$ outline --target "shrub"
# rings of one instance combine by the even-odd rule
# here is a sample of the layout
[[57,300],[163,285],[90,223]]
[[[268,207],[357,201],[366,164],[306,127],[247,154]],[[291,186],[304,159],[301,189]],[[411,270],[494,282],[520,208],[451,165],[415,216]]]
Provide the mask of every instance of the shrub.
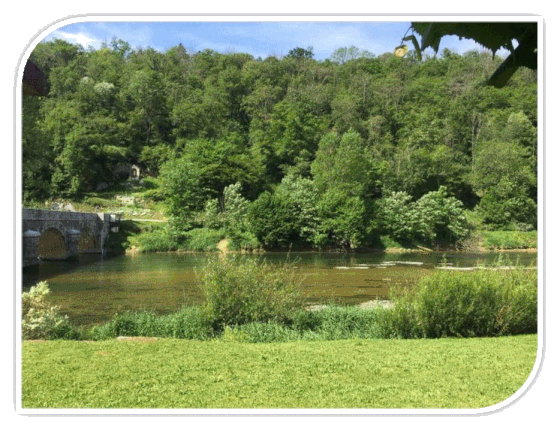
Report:
[[317,209],[318,195],[314,183],[311,179],[298,176],[294,174],[288,174],[283,178],[281,182],[276,188],[274,192],[275,196],[289,208],[291,208],[290,223],[297,235],[303,243],[311,243],[313,235],[316,233],[318,225],[320,221]]
[[141,233],[132,240],[132,244],[138,246],[143,252],[166,251],[170,251],[182,249],[184,240],[182,235],[170,226],[166,226],[164,227],[153,227]]
[[412,197],[404,192],[394,192],[380,201],[381,220],[382,230],[392,238],[400,242],[407,243],[418,241],[430,244],[437,242],[453,243],[468,236],[468,222],[461,202],[452,196],[448,195],[446,187],[441,186],[438,191],[429,192],[413,203]]
[[383,230],[394,240],[407,242],[413,239],[415,231],[415,227],[410,209],[412,198],[407,192],[400,192],[393,192],[388,196],[382,199],[380,204],[382,221],[381,221]]
[[288,321],[293,312],[301,302],[300,291],[301,282],[292,264],[286,263],[282,266],[273,266],[265,261],[260,259],[226,255],[219,258],[211,258],[199,274],[205,299],[204,309],[208,316],[213,322],[215,327],[222,327],[226,325],[238,325],[253,322],[281,322]]
[[414,210],[418,228],[421,239],[430,243],[437,241],[443,241],[449,243],[453,243],[468,236],[468,224],[466,215],[465,215],[462,202],[452,196],[448,195],[446,187],[441,186],[438,190],[430,192],[422,196],[414,205]]
[[440,272],[420,280],[416,288],[394,299],[395,307],[390,319],[388,330],[396,337],[421,337],[434,338],[450,336],[468,337],[473,336],[493,336],[505,334],[535,333],[537,326],[537,271],[518,268],[513,270],[481,270],[469,273],[447,272]]
[[323,194],[318,204],[318,211],[321,221],[313,238],[314,245],[318,247],[329,245],[339,246],[347,248],[358,248],[363,245],[367,236],[369,221],[368,216],[370,213],[367,208],[363,198],[357,196],[349,197],[340,190],[332,189]]
[[224,229],[229,234],[236,231],[243,232],[249,229],[247,217],[249,201],[241,195],[241,183],[238,182],[225,187],[223,191],[223,199],[211,199],[206,202],[201,217],[204,227],[217,230]]
[[217,251],[217,246],[220,240],[224,238],[225,234],[223,230],[216,230],[208,228],[196,228],[185,233],[186,241],[185,243],[186,249],[193,251]]
[[46,299],[50,292],[47,282],[43,281],[32,287],[30,291],[22,294],[22,335],[23,339],[35,339],[78,338],[81,334],[69,324],[67,316],[62,316],[58,313],[59,307],[50,305]]
[[228,234],[229,243],[228,241],[228,249],[233,250],[249,251],[256,250],[262,248],[258,240],[254,234],[248,231],[233,231]]

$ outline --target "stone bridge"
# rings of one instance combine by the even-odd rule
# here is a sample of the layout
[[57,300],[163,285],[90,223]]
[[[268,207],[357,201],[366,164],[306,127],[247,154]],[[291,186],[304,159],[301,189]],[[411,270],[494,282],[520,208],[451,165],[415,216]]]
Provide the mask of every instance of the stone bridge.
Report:
[[77,256],[82,253],[104,253],[104,243],[111,229],[117,222],[114,215],[101,213],[88,213],[56,211],[22,208],[22,262],[24,267],[38,263],[42,260],[63,260]]

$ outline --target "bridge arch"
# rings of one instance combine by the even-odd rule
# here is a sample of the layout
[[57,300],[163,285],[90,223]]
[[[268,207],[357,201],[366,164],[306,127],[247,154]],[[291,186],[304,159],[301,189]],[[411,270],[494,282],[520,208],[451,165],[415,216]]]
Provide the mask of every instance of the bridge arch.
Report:
[[113,226],[119,222],[111,214],[97,213],[86,213],[66,211],[56,211],[26,208],[22,208],[22,262],[23,266],[39,264],[41,260],[59,260],[76,257],[81,253],[97,253],[104,254],[104,247],[105,241]]
[[38,249],[38,257],[43,260],[55,260],[66,259],[68,256],[68,247],[64,235],[57,229],[52,227],[44,230],[39,238]]

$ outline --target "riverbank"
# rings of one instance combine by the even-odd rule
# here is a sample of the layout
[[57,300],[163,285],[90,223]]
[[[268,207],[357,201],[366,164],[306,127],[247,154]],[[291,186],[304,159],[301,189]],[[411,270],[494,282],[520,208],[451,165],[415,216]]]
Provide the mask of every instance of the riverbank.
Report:
[[[441,248],[436,250],[424,248],[399,248],[393,247],[391,248],[381,249],[377,248],[350,250],[325,250],[309,249],[293,251],[301,254],[308,253],[320,253],[347,254],[349,253],[362,254],[372,253],[377,254],[414,254],[437,253],[494,253],[497,251],[507,253],[538,253],[538,248],[514,248],[506,249],[479,247],[466,249],[446,248]],[[251,250],[253,251],[221,249],[217,246],[215,250],[205,251],[187,250],[181,249],[169,251],[149,251],[153,253],[199,254],[211,254],[220,252],[223,253],[245,255],[250,254],[285,253],[288,250]],[[141,247],[132,246],[124,251],[125,254],[130,255],[145,253]]]
[[165,224],[152,221],[145,222],[128,220],[122,222],[118,232],[110,240],[115,251],[132,254],[146,252],[163,252],[186,253],[213,252],[245,254],[256,254],[280,252],[298,252],[353,253],[380,253],[395,254],[418,253],[447,252],[521,252],[536,253],[538,246],[538,236],[537,231],[524,232],[516,231],[474,231],[469,238],[456,244],[429,246],[420,244],[402,245],[386,237],[382,237],[380,246],[351,249],[345,248],[317,248],[297,246],[291,246],[287,248],[264,248],[255,244],[247,245],[225,237],[218,232],[210,231],[206,229],[196,229],[187,233],[183,238],[174,237],[164,228]]

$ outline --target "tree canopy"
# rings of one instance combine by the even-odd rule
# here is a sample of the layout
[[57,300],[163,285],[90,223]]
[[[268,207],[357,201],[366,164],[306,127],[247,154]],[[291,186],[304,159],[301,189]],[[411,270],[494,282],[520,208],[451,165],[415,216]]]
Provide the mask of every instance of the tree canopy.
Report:
[[[127,42],[116,40],[98,50],[87,50],[60,40],[39,43],[30,58],[45,73],[47,94],[41,97],[23,97],[23,203],[53,198],[79,198],[106,186],[119,185],[122,164],[141,164],[145,173],[162,178],[165,206],[176,231],[219,229],[272,247],[289,245],[350,247],[371,246],[388,234],[406,240],[459,240],[464,234],[464,210],[482,228],[536,228],[537,78],[534,70],[522,68],[499,89],[484,84],[504,60],[487,52],[473,51],[461,55],[445,50],[434,57],[421,59],[409,54],[400,59],[389,53],[378,56],[351,46],[335,50],[331,58],[320,62],[313,57],[313,48],[295,48],[285,57],[254,58],[246,53],[190,52],[180,45],[162,52],[151,49],[132,49]],[[447,31],[469,36],[457,27],[417,26],[415,31],[422,32],[422,46],[438,46],[438,39]],[[485,42],[492,47],[508,46],[504,38]],[[430,224],[413,224],[420,213]]]

